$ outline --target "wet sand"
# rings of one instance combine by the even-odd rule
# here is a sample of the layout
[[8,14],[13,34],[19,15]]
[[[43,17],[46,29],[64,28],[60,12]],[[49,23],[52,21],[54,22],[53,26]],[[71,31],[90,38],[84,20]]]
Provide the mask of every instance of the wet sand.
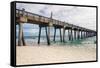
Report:
[[17,65],[21,65],[34,64],[41,64],[50,63],[54,63],[69,62],[84,61],[95,61],[96,59],[96,48],[94,47],[89,47],[92,46],[97,46],[94,44],[85,44],[82,46],[75,46],[65,45],[67,46],[61,45],[50,45],[52,46],[43,45],[33,44],[32,46],[28,45],[24,46],[16,46],[16,51],[17,49],[16,54],[16,59],[17,59],[16,61]]

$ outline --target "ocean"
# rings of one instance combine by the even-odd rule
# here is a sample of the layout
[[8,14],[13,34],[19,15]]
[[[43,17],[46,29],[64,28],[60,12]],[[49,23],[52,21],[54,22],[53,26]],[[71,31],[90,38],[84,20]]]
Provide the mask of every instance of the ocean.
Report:
[[[60,37],[57,36],[55,39],[55,43],[53,40],[53,37],[50,37],[50,41],[51,45],[66,45],[75,46],[86,45],[84,44],[91,45],[92,47],[96,47],[96,46],[92,46],[94,45],[96,45],[96,36],[88,38],[77,40],[69,41],[67,36],[65,39],[65,42],[64,43],[60,41]],[[38,37],[36,36],[37,37],[31,36],[26,36],[24,37],[25,39],[26,44],[30,45],[37,44],[38,40]],[[41,37],[40,40],[40,44],[43,44],[41,45],[46,44],[47,44],[47,41],[46,37]],[[16,44],[18,44],[18,38],[16,38]],[[92,45],[90,44],[94,44]]]

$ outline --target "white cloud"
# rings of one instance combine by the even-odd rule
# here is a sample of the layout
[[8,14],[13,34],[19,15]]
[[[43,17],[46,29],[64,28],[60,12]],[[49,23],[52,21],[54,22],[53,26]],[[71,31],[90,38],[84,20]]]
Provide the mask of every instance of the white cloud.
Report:
[[17,3],[17,4],[16,8],[19,9],[25,8],[25,10],[33,13],[39,14],[45,16],[50,17],[50,13],[53,12],[53,18],[56,19],[67,22],[77,25],[81,26],[86,28],[95,30],[96,28],[96,8],[87,7],[83,7],[69,6],[65,6],[53,5],[49,5],[35,4],[31,4],[21,3]]

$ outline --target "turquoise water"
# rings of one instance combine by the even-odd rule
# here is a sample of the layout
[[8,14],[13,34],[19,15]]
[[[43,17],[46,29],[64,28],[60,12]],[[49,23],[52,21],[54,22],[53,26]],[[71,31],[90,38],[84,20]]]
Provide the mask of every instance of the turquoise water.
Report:
[[52,43],[57,43],[63,45],[69,44],[70,45],[78,45],[82,44],[80,45],[85,44],[96,44],[96,36],[88,38],[78,40],[68,41],[68,40],[63,43],[63,42],[58,41],[54,42],[52,40]]
[[[96,36],[88,38],[77,40],[69,41],[67,37],[65,40],[65,42],[61,42],[60,39],[60,37],[56,37],[55,42],[53,41],[53,37],[50,38],[50,42],[52,46],[52,44],[63,45],[68,45],[75,46],[87,44],[96,44]],[[38,37],[37,36],[35,37],[25,37],[25,39],[26,43],[31,45],[38,42]],[[46,44],[47,42],[47,41],[46,37],[41,37],[40,41],[40,45],[41,43],[44,44],[42,43]],[[18,43],[18,37],[16,40],[16,43]]]

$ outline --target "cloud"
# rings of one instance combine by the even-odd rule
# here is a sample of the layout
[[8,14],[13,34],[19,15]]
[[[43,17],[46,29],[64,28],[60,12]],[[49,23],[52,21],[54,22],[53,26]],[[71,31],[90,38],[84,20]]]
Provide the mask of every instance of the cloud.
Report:
[[73,24],[84,27],[90,29],[96,30],[96,8],[88,7],[84,7],[70,6],[64,6],[54,5],[50,5],[36,4],[21,3],[17,3],[16,8],[19,9],[25,8],[25,10],[30,12],[34,13],[48,17],[50,17],[51,12],[53,12],[53,18],[59,20],[67,22]]

